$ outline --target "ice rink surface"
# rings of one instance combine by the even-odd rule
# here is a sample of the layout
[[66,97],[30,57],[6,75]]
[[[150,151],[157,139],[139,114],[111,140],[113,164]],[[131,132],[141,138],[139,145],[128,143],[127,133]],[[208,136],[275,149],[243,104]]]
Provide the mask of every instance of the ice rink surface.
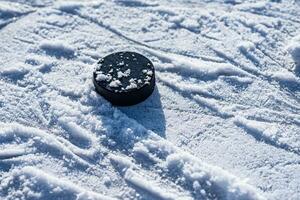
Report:
[[[0,200],[43,199],[83,200],[90,199],[216,199],[227,200],[242,199],[300,199],[300,2],[291,0],[265,1],[217,0],[213,1],[183,0],[169,0],[159,1],[143,0],[85,1],[17,0],[0,2]],[[153,94],[143,103],[129,107],[115,107],[95,92],[92,80],[92,72],[97,61],[105,55],[122,50],[136,51],[150,58],[156,69],[156,87]]]

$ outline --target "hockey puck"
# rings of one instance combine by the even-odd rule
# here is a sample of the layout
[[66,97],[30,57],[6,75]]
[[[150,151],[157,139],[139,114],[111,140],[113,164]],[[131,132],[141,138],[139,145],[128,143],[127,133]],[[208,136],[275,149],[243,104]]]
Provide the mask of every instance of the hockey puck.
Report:
[[95,86],[96,91],[102,96],[113,104],[120,106],[127,106],[136,104],[141,102],[148,98],[152,93],[154,89],[155,85],[155,74],[154,67],[151,61],[142,55],[134,52],[129,52],[117,52],[106,56],[99,61],[95,70],[93,74],[93,82]]

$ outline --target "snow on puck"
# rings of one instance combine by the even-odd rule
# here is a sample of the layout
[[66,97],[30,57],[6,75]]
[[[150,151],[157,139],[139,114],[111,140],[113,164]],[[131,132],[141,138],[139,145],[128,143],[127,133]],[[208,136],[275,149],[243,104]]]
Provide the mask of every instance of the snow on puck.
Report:
[[125,106],[133,105],[139,103],[143,101],[151,95],[154,89],[155,83],[155,74],[154,67],[151,61],[142,55],[134,52],[129,52],[117,52],[106,56],[99,61],[95,70],[93,74],[93,82],[95,86],[97,92],[114,105]]

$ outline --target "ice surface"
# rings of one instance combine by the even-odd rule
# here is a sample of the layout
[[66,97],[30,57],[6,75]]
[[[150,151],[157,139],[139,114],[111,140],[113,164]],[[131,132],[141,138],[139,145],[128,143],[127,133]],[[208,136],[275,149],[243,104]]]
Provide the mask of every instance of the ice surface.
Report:
[[[299,66],[300,5],[296,0],[276,1],[178,0],[149,1],[145,0],[88,1],[22,0],[5,0],[0,2],[0,198],[7,200],[16,199],[138,199],[231,199],[300,199],[300,94]],[[145,102],[129,107],[115,107],[96,93],[92,81],[94,67],[100,58],[111,53],[125,50],[138,52],[150,58],[155,67],[156,87],[153,93]],[[105,81],[117,87],[121,85],[115,80],[99,72],[96,80]],[[130,72],[121,69],[117,72],[119,77],[130,76]],[[131,88],[142,80],[137,78],[131,80]],[[151,72],[145,71],[150,79]]]

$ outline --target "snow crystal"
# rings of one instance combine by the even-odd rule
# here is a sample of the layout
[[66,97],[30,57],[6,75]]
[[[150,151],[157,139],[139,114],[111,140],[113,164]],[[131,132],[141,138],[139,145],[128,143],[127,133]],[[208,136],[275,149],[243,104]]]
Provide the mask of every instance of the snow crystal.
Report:
[[118,80],[112,80],[114,81],[110,82],[109,87],[118,87],[122,85],[122,83]]
[[125,64],[124,61],[122,61],[118,63],[117,66],[123,66]]
[[148,71],[147,74],[147,75],[152,76],[153,74],[153,72],[152,71]]
[[125,88],[126,90],[130,89],[134,89],[137,88],[137,84],[133,82],[131,82],[130,85],[129,85]]
[[118,79],[119,78],[126,77],[130,76],[130,69],[128,69],[124,72],[120,72],[122,71],[117,72]]
[[110,81],[112,77],[112,76],[108,74],[109,75],[104,75],[103,73],[99,73],[98,75],[97,73],[96,80],[99,81]]

